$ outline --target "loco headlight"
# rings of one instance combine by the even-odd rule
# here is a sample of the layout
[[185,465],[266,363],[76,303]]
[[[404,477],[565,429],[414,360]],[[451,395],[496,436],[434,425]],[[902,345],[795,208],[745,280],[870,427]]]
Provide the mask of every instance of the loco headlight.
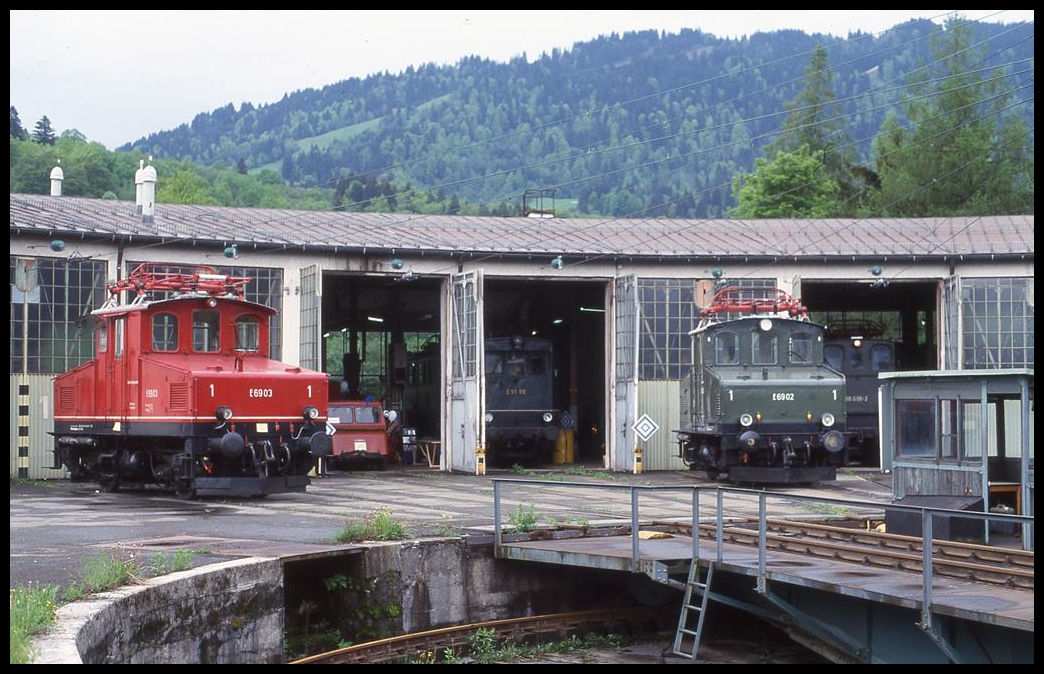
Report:
[[739,421],[742,427],[750,427],[753,423],[754,419],[752,415],[748,413],[745,413],[740,416]]
[[215,412],[215,415],[218,421],[227,421],[231,419],[233,415],[233,411],[229,407],[225,406],[219,406]]
[[835,418],[833,414],[828,412],[822,414],[820,420],[823,426],[828,427],[833,426],[835,422]]
[[303,416],[305,420],[311,421],[317,419],[319,415],[319,411],[316,407],[312,406],[305,406],[303,409]]
[[549,423],[553,420],[553,416],[551,412],[544,412],[542,416],[542,419],[544,423]]
[[398,412],[394,410],[385,410],[384,415],[389,423],[393,423],[397,420],[398,416]]
[[484,416],[485,423],[490,424],[488,423],[492,423],[493,419],[493,414],[489,412],[486,412]]

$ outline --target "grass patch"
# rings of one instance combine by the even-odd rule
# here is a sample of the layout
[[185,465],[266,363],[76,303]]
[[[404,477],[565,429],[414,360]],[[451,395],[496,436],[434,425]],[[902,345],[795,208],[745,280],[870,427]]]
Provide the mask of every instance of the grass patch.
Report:
[[58,602],[58,588],[54,586],[35,586],[31,585],[23,588],[11,588],[10,594],[10,664],[27,664],[33,655],[31,644],[32,636],[44,631],[54,623]]
[[479,630],[470,637],[468,645],[462,652],[457,652],[450,648],[444,649],[440,652],[427,652],[412,660],[411,664],[502,664],[521,663],[548,654],[583,653],[592,648],[620,648],[624,643],[623,639],[616,635],[605,635],[589,634],[581,638],[575,634],[564,640],[540,644],[516,643],[498,639],[494,629],[484,628]]
[[536,514],[532,505],[525,507],[520,503],[514,512],[507,512],[506,517],[514,532],[521,533],[532,531],[540,520]]
[[350,523],[335,535],[336,542],[343,543],[369,541],[380,541],[403,540],[413,537],[411,531],[402,523],[395,520],[391,517],[392,512],[390,508],[380,508],[367,515],[363,522]]
[[157,554],[150,560],[150,564],[153,575],[158,576],[190,569],[195,555],[195,551],[188,549],[178,549],[170,556],[162,552]]

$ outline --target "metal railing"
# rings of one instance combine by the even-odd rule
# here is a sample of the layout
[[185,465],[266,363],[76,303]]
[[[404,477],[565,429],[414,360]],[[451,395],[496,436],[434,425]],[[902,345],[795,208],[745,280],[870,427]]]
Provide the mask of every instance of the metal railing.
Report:
[[[1032,531],[1034,518],[1029,516],[914,506],[816,496],[770,492],[734,487],[702,487],[690,485],[669,485],[651,486],[529,480],[509,478],[493,478],[494,500],[494,535],[495,553],[499,558],[504,541],[504,519],[502,511],[505,486],[537,488],[578,488],[629,493],[629,513],[631,548],[631,571],[640,573],[640,495],[644,493],[691,492],[690,511],[692,530],[692,555],[695,564],[699,561],[699,534],[701,493],[712,492],[714,500],[715,556],[718,564],[723,561],[726,496],[747,499],[749,508],[751,498],[757,501],[758,548],[757,591],[764,594],[767,590],[767,536],[770,500],[837,506],[847,509],[864,509],[877,514],[865,516],[875,519],[885,519],[885,511],[903,511],[919,515],[923,540],[932,541],[934,518],[948,515],[985,521],[986,528],[993,522],[1022,525],[1023,532]],[[922,545],[922,565],[923,601],[921,613],[921,627],[926,631],[932,631],[931,619],[933,568],[933,544]]]

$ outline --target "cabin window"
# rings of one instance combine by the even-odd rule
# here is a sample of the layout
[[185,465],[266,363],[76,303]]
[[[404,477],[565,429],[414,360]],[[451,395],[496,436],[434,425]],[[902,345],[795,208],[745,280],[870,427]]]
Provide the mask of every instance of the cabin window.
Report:
[[99,353],[104,353],[107,349],[107,336],[108,332],[106,323],[102,321],[96,329],[97,351]]
[[828,365],[836,370],[841,371],[843,370],[843,361],[844,349],[838,345],[826,345],[824,349],[825,360]]
[[790,362],[793,364],[808,364],[812,362],[812,354],[813,344],[811,336],[803,333],[796,333],[790,340]]
[[114,320],[114,357],[118,359],[122,357],[124,349],[124,331],[125,319],[121,317]]
[[520,377],[524,375],[524,368],[525,364],[523,356],[511,354],[507,356],[507,374],[510,376],[515,376]]
[[235,321],[235,350],[243,352],[257,352],[259,348],[259,339],[260,325],[258,319],[252,316],[242,316]]
[[177,317],[173,314],[163,313],[154,316],[152,322],[152,349],[155,351],[176,351],[178,347]]
[[874,345],[871,349],[871,364],[874,372],[893,371],[892,356],[892,348],[887,345]]
[[217,311],[195,311],[193,315],[193,350],[199,352],[217,352],[220,348],[220,335],[219,331],[220,323],[219,319],[220,315]]
[[754,330],[751,334],[752,338],[752,363],[755,365],[774,365],[777,361],[777,339],[775,335],[758,330]]
[[715,336],[715,361],[717,365],[734,365],[739,363],[739,357],[738,340],[736,334],[729,332],[722,332]]
[[904,457],[934,457],[936,432],[935,421],[935,400],[898,400],[895,405],[896,443],[897,455]]
[[544,356],[537,356],[531,356],[529,359],[529,374],[534,375],[542,375],[546,372]]
[[355,418],[358,423],[369,424],[377,423],[381,421],[381,417],[379,408],[370,406],[360,407],[355,409]]
[[[501,354],[496,352],[487,352],[485,355],[485,368],[486,374],[501,374],[503,371],[503,358]],[[427,378],[422,381],[426,382]]]

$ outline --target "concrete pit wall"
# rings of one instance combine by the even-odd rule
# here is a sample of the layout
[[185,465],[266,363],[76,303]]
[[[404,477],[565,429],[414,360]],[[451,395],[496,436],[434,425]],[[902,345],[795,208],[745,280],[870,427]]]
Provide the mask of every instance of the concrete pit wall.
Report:
[[477,544],[461,538],[369,544],[322,557],[238,560],[169,575],[61,607],[56,628],[33,643],[37,653],[34,663],[177,664],[263,664],[284,662],[284,636],[305,620],[315,625],[318,616],[327,618],[343,630],[352,617],[353,642],[465,623],[554,612],[620,606],[633,603],[619,574],[602,570],[528,564],[494,559],[489,537]]
[[142,585],[125,587],[60,607],[56,628],[34,643],[34,664],[78,664],[279,663],[283,661],[284,600],[282,563],[278,560],[245,559],[211,565],[152,579]]

